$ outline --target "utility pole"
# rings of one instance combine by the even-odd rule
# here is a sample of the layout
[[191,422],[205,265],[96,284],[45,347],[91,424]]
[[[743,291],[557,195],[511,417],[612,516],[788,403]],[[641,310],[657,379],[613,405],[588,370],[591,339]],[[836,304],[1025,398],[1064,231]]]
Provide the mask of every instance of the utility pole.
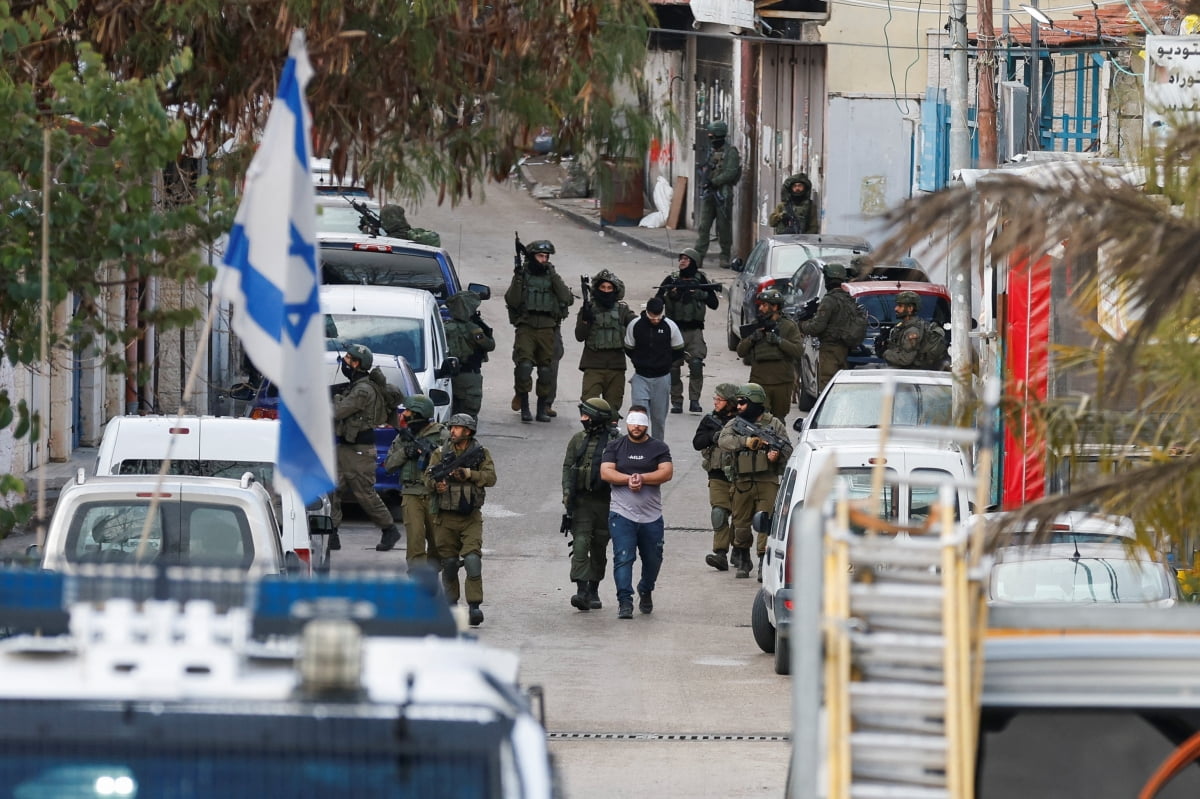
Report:
[[978,102],[977,121],[979,134],[979,168],[991,169],[997,166],[997,113],[995,87],[995,39],[991,0],[978,0],[977,17],[978,21],[977,62],[978,88],[977,92]]
[[[955,243],[952,249],[948,266],[949,289],[951,296],[951,342],[950,353],[955,379],[953,393],[954,414],[957,420],[963,420],[970,395],[972,361],[969,323],[972,308],[970,240],[962,237],[959,231],[952,231]],[[967,121],[968,93],[968,62],[965,0],[951,0],[950,9],[951,101],[950,158],[951,179],[970,166],[970,136]]]

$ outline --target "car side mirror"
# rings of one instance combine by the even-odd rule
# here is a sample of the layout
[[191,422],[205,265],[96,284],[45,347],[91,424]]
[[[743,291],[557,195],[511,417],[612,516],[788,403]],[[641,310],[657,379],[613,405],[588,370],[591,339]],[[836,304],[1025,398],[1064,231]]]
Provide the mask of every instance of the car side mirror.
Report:
[[487,300],[491,298],[491,291],[489,286],[477,283],[469,283],[467,289],[479,296],[481,300]]
[[253,401],[258,393],[256,387],[246,382],[241,382],[230,388],[227,395],[232,399],[238,401]]
[[744,270],[744,261],[739,257],[734,257],[730,262],[729,266],[732,271],[740,273]]
[[756,533],[763,534],[767,534],[770,529],[772,518],[772,514],[767,511],[757,511],[752,517],[751,527]]
[[804,429],[807,417],[797,417],[792,424],[792,429],[798,433],[802,433]]
[[459,372],[460,368],[459,358],[452,356],[448,356],[442,362],[440,366],[435,372],[435,378],[439,379],[455,377]]
[[449,393],[441,389],[429,389],[428,395],[430,399],[436,407],[441,407],[451,404]]
[[40,563],[42,559],[42,551],[38,544],[35,543],[28,546],[25,551],[25,557],[29,563]]
[[332,534],[335,530],[331,517],[323,515],[310,515],[308,518],[308,528],[311,535],[327,535]]

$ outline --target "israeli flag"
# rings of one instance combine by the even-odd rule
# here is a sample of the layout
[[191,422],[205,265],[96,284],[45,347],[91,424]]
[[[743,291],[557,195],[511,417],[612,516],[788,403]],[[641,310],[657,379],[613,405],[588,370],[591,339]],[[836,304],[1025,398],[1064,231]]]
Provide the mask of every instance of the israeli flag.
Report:
[[320,308],[315,193],[310,171],[311,116],[303,93],[313,73],[307,54],[303,31],[294,32],[286,63],[259,147],[248,169],[242,199],[215,286],[216,294],[233,305],[232,327],[252,361],[279,390],[279,448],[277,456],[277,477],[290,483],[308,503],[333,489],[336,483],[331,403],[323,366],[325,346],[324,318]]

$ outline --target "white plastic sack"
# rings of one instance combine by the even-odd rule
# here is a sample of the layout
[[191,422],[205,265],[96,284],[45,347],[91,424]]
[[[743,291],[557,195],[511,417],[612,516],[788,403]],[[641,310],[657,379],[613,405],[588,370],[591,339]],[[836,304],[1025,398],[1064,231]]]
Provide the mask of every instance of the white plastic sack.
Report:
[[646,215],[639,223],[639,227],[656,228],[665,226],[673,197],[673,189],[664,176],[658,175],[653,193],[653,198],[656,211]]

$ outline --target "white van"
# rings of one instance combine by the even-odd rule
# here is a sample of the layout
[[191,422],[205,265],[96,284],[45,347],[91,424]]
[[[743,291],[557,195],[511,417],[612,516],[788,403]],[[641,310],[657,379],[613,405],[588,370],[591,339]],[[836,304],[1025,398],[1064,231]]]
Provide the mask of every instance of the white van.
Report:
[[247,470],[271,492],[275,499],[283,551],[294,553],[312,571],[329,571],[330,555],[326,546],[326,532],[331,529],[329,500],[322,498],[307,509],[295,489],[276,490],[273,478],[277,453],[279,424],[276,420],[202,416],[116,416],[106,426],[98,451],[95,472],[97,476],[122,475],[156,475],[169,451],[172,462],[170,474],[240,479]]
[[[756,643],[764,652],[774,653],[776,673],[787,674],[790,668],[787,636],[792,595],[792,579],[787,557],[789,535],[799,527],[801,515],[814,481],[831,458],[836,465],[837,479],[847,486],[849,500],[865,499],[871,495],[874,468],[880,453],[878,431],[845,430],[842,439],[836,442],[799,441],[789,459],[771,517],[766,551],[762,568],[762,588],[756,595],[752,609],[751,626]],[[971,512],[968,486],[972,475],[968,459],[957,444],[906,440],[892,440],[884,449],[885,485],[880,501],[881,517],[897,525],[921,525],[928,517],[938,497],[938,482],[955,481],[957,498],[956,519],[966,520]]]
[[[389,357],[403,356],[416,374],[422,392],[429,396],[434,388],[443,391],[452,400],[451,380],[458,368],[458,360],[449,355],[442,317],[433,294],[425,290],[375,285],[325,285],[320,287],[320,301],[329,329],[327,361],[334,362],[349,344],[362,344],[369,348],[379,364]],[[435,403],[437,420],[444,422],[448,417],[452,402]]]

